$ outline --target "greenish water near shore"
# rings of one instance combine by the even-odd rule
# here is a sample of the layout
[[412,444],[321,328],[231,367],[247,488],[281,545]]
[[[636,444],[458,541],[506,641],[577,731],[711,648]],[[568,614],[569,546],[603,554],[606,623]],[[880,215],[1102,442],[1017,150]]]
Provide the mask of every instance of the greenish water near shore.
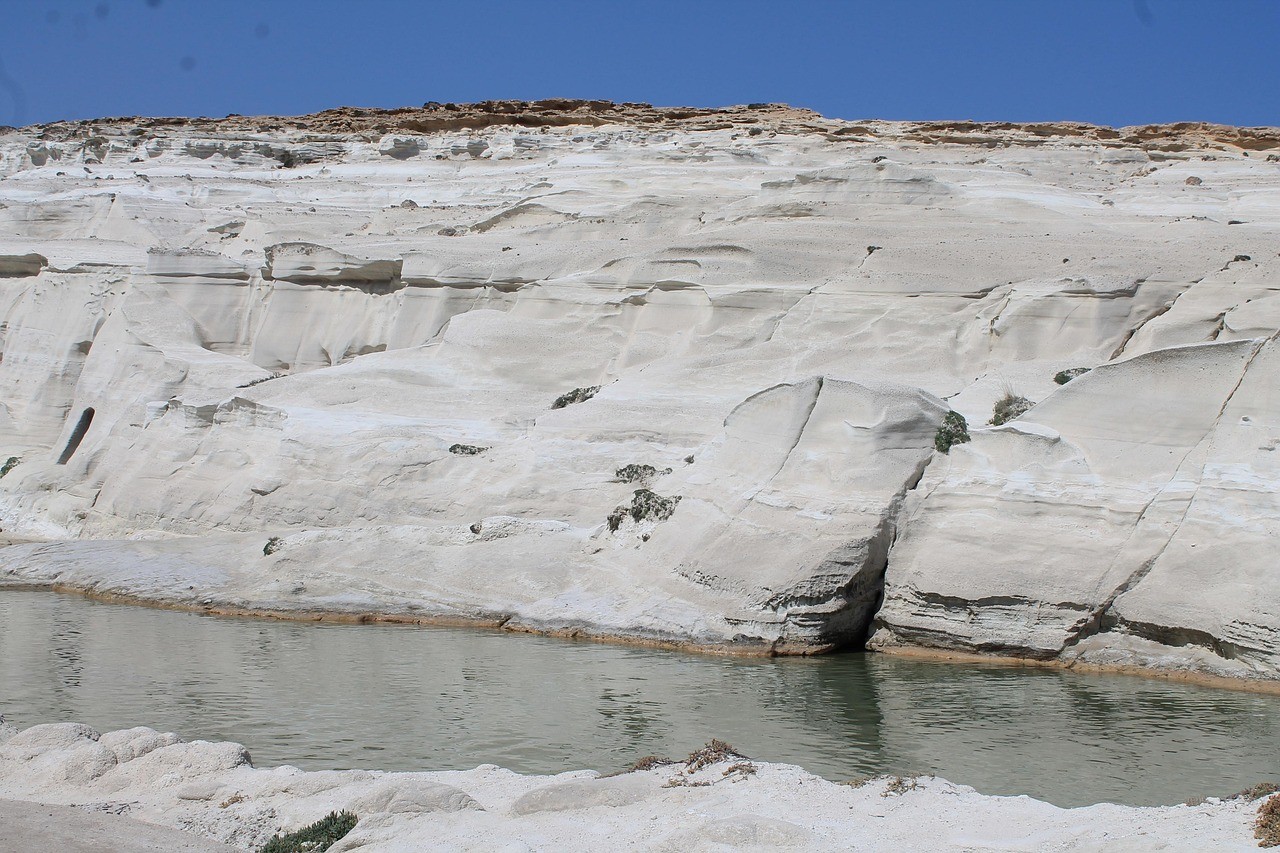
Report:
[[926,662],[863,654],[807,659],[746,660],[474,630],[299,623],[223,618],[97,602],[47,591],[0,591],[0,713],[17,725],[78,720],[101,730],[146,725],[188,737],[245,743],[257,765],[400,770],[467,769],[486,762],[536,774],[588,767],[610,772],[649,754],[681,757],[716,736],[758,760],[792,763],[836,781],[880,773],[932,773],[990,794],[1026,794],[1064,806],[1109,801],[1131,804],[1168,804],[1199,796],[1228,794],[1280,774],[1280,698],[1130,677]]

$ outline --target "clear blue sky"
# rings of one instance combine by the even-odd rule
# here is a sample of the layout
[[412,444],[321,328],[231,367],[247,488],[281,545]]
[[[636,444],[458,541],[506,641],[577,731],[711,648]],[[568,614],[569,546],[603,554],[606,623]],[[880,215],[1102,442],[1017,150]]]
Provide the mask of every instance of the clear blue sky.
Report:
[[0,0],[0,125],[117,115],[298,114],[340,105],[391,106],[498,98],[584,97],[674,105],[719,105],[757,101],[785,102],[844,118],[1024,120],[1083,120],[1113,125],[1193,119],[1247,125],[1280,124],[1280,0],[446,0]]

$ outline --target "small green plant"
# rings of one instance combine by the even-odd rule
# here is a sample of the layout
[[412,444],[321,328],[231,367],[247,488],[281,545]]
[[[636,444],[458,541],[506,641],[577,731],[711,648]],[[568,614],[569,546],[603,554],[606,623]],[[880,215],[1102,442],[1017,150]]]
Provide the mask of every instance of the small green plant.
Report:
[[0,467],[0,478],[2,478],[21,462],[20,457],[10,456]]
[[357,816],[347,811],[332,812],[327,816],[297,831],[281,835],[277,834],[263,846],[261,853],[321,853],[348,834],[356,825],[358,821]]
[[944,417],[942,422],[935,434],[934,445],[939,452],[947,454],[953,445],[969,442],[971,438],[967,428],[967,422],[963,415],[954,411],[949,411]]
[[606,521],[608,528],[611,532],[616,532],[621,525],[622,521],[626,518],[630,511],[629,507],[625,505],[619,505],[607,516]]
[[274,536],[269,538],[263,549],[264,556],[270,556],[279,550],[283,545],[283,540],[279,537]]
[[625,518],[629,515],[632,519],[638,522],[645,520],[664,521],[671,517],[683,496],[664,497],[646,488],[634,490],[631,505],[619,505],[609,514],[606,521],[611,532],[616,532]]
[[1255,823],[1255,837],[1258,841],[1260,847],[1268,848],[1280,846],[1280,795],[1272,796],[1264,802],[1259,809]]
[[1059,385],[1064,385],[1076,378],[1090,371],[1092,368],[1082,367],[1078,367],[1060,371],[1053,376],[1053,381]]
[[576,388],[558,397],[552,404],[551,409],[561,409],[569,405],[584,402],[595,396],[599,391],[602,386],[591,386],[589,387]]
[[454,444],[449,447],[449,453],[457,455],[470,456],[479,455],[490,448],[483,446],[476,446],[464,444]]
[[672,469],[668,468],[659,470],[653,466],[645,464],[629,464],[616,470],[615,479],[619,482],[628,483],[649,481],[653,477],[666,475],[671,473]]
[[991,425],[998,426],[1016,418],[1028,411],[1035,405],[1031,400],[1007,391],[995,404],[993,410],[993,415],[989,422]]

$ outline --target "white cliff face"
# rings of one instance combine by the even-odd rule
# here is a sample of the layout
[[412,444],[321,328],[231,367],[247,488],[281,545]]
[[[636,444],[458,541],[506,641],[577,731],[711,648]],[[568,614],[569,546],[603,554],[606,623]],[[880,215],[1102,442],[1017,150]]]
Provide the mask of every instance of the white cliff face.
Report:
[[[791,654],[869,642],[881,649],[921,647],[1280,679],[1280,575],[1273,571],[1280,419],[1275,335],[1280,328],[1280,136],[1271,131],[1189,126],[1112,130],[1075,126],[848,124],[778,107],[684,112],[566,103],[176,123],[118,121],[24,129],[0,135],[0,459],[20,459],[0,481],[5,530],[49,540],[0,550],[0,577],[219,608],[388,614]],[[932,437],[948,408],[967,416],[973,441],[938,454]],[[1015,421],[988,429],[993,401],[1011,389],[1038,404]],[[1069,368],[1095,368],[1061,387],[1052,378]]]

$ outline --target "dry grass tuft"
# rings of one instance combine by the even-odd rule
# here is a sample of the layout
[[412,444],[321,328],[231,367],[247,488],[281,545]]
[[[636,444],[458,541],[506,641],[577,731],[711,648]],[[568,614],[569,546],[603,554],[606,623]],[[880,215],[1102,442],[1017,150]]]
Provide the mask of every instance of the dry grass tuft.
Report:
[[1280,796],[1272,796],[1261,805],[1255,823],[1255,836],[1258,840],[1260,847],[1268,848],[1280,846]]
[[725,761],[736,759],[747,759],[748,757],[742,754],[730,745],[717,739],[712,739],[706,746],[690,754],[686,762],[686,772],[696,772],[706,767]]

